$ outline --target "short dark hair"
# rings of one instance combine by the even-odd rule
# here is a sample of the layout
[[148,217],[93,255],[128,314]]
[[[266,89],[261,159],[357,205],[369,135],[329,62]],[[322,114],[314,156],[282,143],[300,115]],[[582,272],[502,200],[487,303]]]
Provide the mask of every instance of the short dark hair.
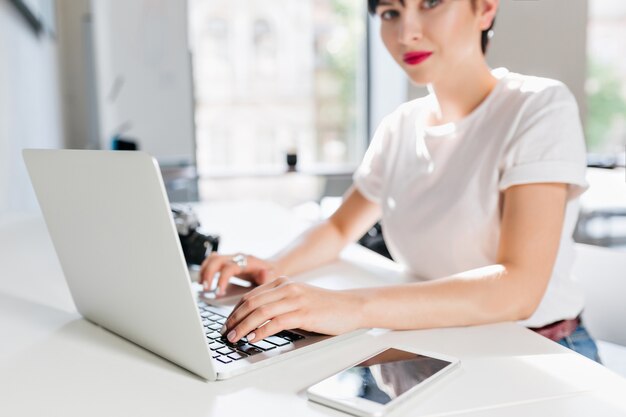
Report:
[[[481,32],[481,48],[484,55],[487,50],[489,44],[490,38],[490,34],[493,30],[495,23],[495,18],[494,18],[489,28]],[[371,14],[375,14],[376,9],[380,1],[381,0],[368,0],[368,9]],[[473,8],[474,6],[475,8],[476,0],[471,0]],[[403,4],[403,0],[401,0]]]

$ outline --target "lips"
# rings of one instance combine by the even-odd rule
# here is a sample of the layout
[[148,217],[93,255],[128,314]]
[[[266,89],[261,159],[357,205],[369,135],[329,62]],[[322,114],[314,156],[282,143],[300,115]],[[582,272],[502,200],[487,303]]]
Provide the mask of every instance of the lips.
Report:
[[426,51],[417,51],[413,52],[409,52],[405,54],[404,53],[403,59],[406,64],[411,65],[417,65],[429,58],[432,54],[432,52]]

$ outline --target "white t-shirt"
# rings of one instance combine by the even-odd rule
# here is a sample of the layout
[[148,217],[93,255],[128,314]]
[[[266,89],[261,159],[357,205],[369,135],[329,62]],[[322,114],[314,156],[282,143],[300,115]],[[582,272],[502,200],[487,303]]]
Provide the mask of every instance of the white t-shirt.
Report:
[[530,319],[520,323],[530,327],[539,327],[564,319],[574,318],[582,311],[584,302],[582,293],[571,277],[571,268],[574,260],[573,231],[578,215],[578,196],[585,190],[586,150],[576,101],[570,91],[559,81],[516,74],[501,68],[492,72],[499,80],[493,91],[473,112],[458,122],[432,127],[425,127],[424,118],[434,106],[434,97],[428,96],[404,104],[384,119],[376,133],[361,165],[354,175],[355,186],[367,198],[381,205],[384,237],[392,257],[420,279],[432,280],[495,263],[501,227],[501,208],[503,191],[513,185],[548,182],[569,184],[568,200],[560,246],[550,283],[539,307]]

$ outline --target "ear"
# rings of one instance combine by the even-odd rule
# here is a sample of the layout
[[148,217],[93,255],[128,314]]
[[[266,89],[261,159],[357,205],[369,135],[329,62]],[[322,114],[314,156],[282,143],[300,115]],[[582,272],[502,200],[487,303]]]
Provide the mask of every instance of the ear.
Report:
[[484,31],[488,29],[492,24],[492,23],[495,18],[499,5],[499,0],[481,0],[478,12],[479,12],[480,16],[480,29]]

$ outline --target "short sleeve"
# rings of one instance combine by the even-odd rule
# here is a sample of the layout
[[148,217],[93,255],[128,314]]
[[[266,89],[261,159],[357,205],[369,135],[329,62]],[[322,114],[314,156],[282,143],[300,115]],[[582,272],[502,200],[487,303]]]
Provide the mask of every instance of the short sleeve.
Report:
[[577,197],[587,189],[586,174],[586,153],[584,136],[575,99],[563,84],[550,87],[547,91],[535,93],[536,97],[530,98],[516,131],[506,149],[501,170],[499,187],[501,191],[515,185],[535,183],[564,183],[569,185],[569,199]]
[[388,116],[381,122],[374,135],[362,162],[353,175],[353,182],[357,189],[369,200],[376,203],[380,203],[384,186],[386,169],[387,152],[389,147],[389,121],[390,117]]

